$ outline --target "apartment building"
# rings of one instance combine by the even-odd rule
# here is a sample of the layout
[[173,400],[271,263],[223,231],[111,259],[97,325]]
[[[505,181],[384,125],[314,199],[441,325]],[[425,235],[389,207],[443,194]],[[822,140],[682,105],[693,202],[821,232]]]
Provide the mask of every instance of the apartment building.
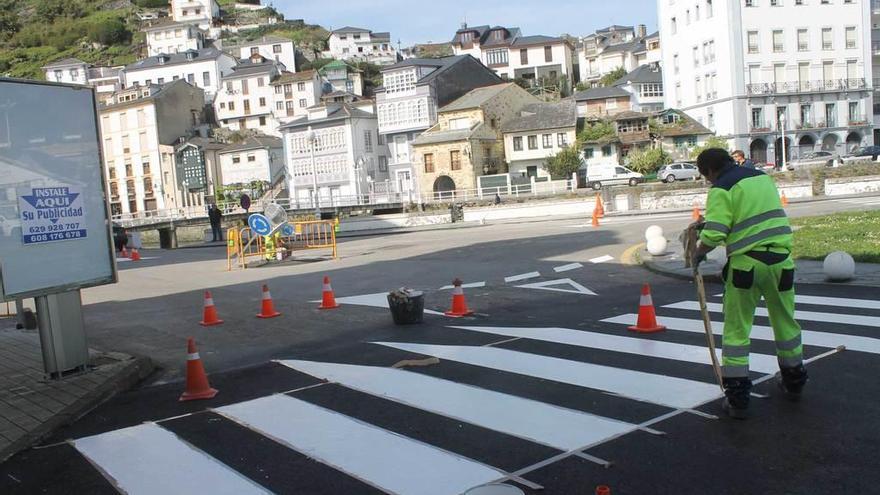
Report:
[[218,91],[221,82],[221,78],[231,72],[236,63],[234,58],[213,47],[193,50],[175,54],[162,54],[140,60],[123,68],[125,87],[159,85],[179,79],[183,79],[189,83],[204,90],[205,103],[211,103]]
[[319,72],[325,84],[324,92],[327,93],[340,91],[354,94],[362,97],[364,93],[364,84],[362,72],[354,67],[341,60],[334,60],[321,68]]
[[175,22],[194,24],[200,28],[206,30],[210,28],[215,20],[220,18],[220,9],[217,0],[171,0],[170,5],[170,12],[171,16]]
[[187,23],[170,21],[167,17],[149,24],[141,29],[145,34],[147,45],[147,53],[150,57],[162,54],[172,54],[185,52],[189,50],[199,51],[204,47],[204,34],[197,26]]
[[631,95],[631,109],[640,112],[655,112],[664,109],[664,89],[661,69],[659,62],[653,62],[638,67],[615,82],[614,86],[623,90]]
[[222,181],[223,186],[236,185],[247,185],[257,182],[263,183],[267,186],[280,179],[284,171],[283,149],[282,140],[274,137],[258,136],[249,136],[242,142],[228,145],[218,152]]
[[410,59],[382,69],[383,86],[376,89],[376,103],[381,144],[387,143],[389,156],[389,173],[397,191],[419,195],[416,173],[411,145],[417,136],[437,123],[437,110],[475,88],[497,84],[503,82],[495,73],[469,54],[435,59]]
[[658,0],[661,39],[665,106],[681,109],[720,136],[727,138],[733,147],[746,150],[754,160],[778,163],[815,149],[844,153],[854,147],[873,143],[873,123],[869,113],[874,103],[869,77],[872,73],[871,34],[871,9],[868,2],[855,0],[718,0],[678,1]]
[[558,102],[542,102],[525,105],[515,116],[503,122],[501,128],[503,135],[505,155],[508,162],[508,172],[513,176],[541,178],[551,178],[545,167],[546,161],[564,149],[576,144],[577,116],[575,102],[569,99]]
[[283,72],[271,82],[273,89],[273,114],[277,122],[281,124],[289,122],[295,118],[304,116],[308,113],[307,109],[320,104],[323,88],[323,83],[318,72],[314,70],[309,70],[297,73]]
[[642,65],[659,62],[661,56],[659,32],[648,35],[644,24],[636,27],[613,25],[599,30],[581,39],[577,53],[580,81],[588,85],[597,85],[602,77],[620,68],[630,72]]
[[331,31],[328,41],[328,49],[325,53],[325,58],[350,61],[364,61],[380,65],[388,65],[396,63],[398,59],[397,49],[393,45],[390,33],[386,32],[373,32],[367,29],[348,26]]
[[45,73],[45,80],[55,82],[86,85],[94,88],[99,96],[110,94],[118,90],[122,85],[121,71],[123,67],[95,67],[76,58],[66,58],[42,67]]
[[359,197],[363,202],[372,193],[375,183],[385,183],[388,179],[387,147],[379,140],[377,119],[372,101],[368,100],[351,104],[343,103],[330,103],[309,108],[306,115],[281,126],[287,180],[291,199],[298,207],[307,208],[315,205],[315,183],[317,182],[317,201],[322,206],[357,204]]
[[444,193],[462,189],[478,188],[477,177],[507,173],[507,169],[502,131],[502,122],[515,117],[523,106],[540,102],[537,98],[514,83],[504,83],[474,89],[439,110],[437,123],[414,140],[412,146],[417,165],[416,174],[422,192]]
[[216,96],[213,103],[216,119],[222,127],[235,131],[249,129],[256,130],[263,134],[281,137],[274,112],[276,93],[271,83],[283,70],[284,66],[278,62],[266,59],[257,53],[246,60],[242,60],[232,70],[221,78],[221,87]]
[[532,82],[533,84],[548,83],[564,80],[567,87],[571,86],[573,78],[574,45],[564,38],[545,36],[523,36],[519,28],[511,28],[499,26],[492,27],[487,25],[470,27],[464,24],[456,33],[451,43],[455,55],[471,55],[505,79],[520,79]]
[[295,57],[295,49],[293,41],[289,39],[276,36],[264,36],[255,40],[243,44],[236,47],[239,59],[247,59],[255,55],[259,55],[268,60],[271,60],[284,65],[286,71],[293,73],[297,71]]
[[105,172],[109,186],[111,213],[116,214],[133,214],[183,206],[189,190],[185,181],[186,177],[181,177],[173,165],[162,161],[160,149],[164,146],[171,146],[183,136],[190,135],[202,122],[204,95],[201,89],[179,80],[160,85],[135,87],[118,91],[105,99],[99,108]]

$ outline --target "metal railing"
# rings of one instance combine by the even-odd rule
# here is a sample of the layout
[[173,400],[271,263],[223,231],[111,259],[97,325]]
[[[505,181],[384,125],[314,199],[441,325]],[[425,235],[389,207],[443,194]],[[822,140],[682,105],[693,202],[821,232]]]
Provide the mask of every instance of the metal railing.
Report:
[[746,88],[748,95],[762,95],[792,93],[811,92],[834,91],[865,89],[868,87],[866,80],[862,78],[855,78],[853,79],[836,79],[805,81],[792,81],[777,83],[756,83],[748,84]]

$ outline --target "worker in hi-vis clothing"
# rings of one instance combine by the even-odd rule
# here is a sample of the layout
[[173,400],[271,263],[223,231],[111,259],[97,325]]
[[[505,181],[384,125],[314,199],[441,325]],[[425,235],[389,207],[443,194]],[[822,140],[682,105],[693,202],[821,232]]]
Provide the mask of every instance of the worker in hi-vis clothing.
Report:
[[746,416],[752,383],[749,377],[750,334],[757,305],[763,295],[773,330],[781,378],[777,384],[789,399],[797,400],[807,380],[802,353],[801,330],[795,319],[794,262],[791,256],[792,231],[773,178],[760,171],[737,166],[726,151],[721,149],[707,149],[698,156],[697,165],[700,172],[712,185],[708,193],[704,226],[692,262],[697,266],[711,250],[724,244],[728,259],[722,273],[725,287],[723,299],[724,326],[723,333],[722,374],[725,396],[723,407],[731,417],[743,420]]

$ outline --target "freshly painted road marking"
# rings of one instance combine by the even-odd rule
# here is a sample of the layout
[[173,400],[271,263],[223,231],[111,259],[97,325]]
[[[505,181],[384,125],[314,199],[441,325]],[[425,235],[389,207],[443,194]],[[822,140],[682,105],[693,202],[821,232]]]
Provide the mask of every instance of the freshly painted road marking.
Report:
[[[535,289],[569,293],[589,295],[597,295],[596,293],[580,284],[570,279],[559,279],[561,280],[556,280],[540,282],[529,284],[515,286],[521,288]],[[572,288],[559,288],[558,285],[567,285]]]
[[631,370],[537,355],[494,347],[479,347],[380,342],[373,343],[415,353],[438,357],[468,364],[610,392],[629,398],[677,408],[692,408],[719,396],[718,385]]
[[[805,311],[795,310],[795,319],[805,321],[811,321],[876,327],[880,326],[880,317],[832,313]],[[698,301],[685,301],[663,306],[665,308],[699,311],[700,307]],[[722,313],[722,304],[718,303],[708,303],[707,307],[710,312]],[[756,308],[756,316],[769,316],[766,308]]]
[[[381,308],[389,308],[387,298],[388,293],[382,292],[383,293],[378,293],[336,298],[337,303],[342,304],[358,305]],[[443,313],[427,309],[423,311],[428,314],[443,316]],[[322,301],[311,301],[316,303]]]
[[[478,282],[468,283],[462,284],[461,288],[480,288],[486,286],[486,281]],[[439,290],[450,290],[455,287],[452,285],[448,285],[440,288]]]
[[101,471],[111,478],[111,482],[125,494],[142,494],[146,495],[180,493],[243,494],[264,494],[271,493],[210,456],[178,438],[175,434],[153,423],[147,423],[136,426],[117,430],[73,441],[73,446]]
[[604,255],[604,256],[596,258],[589,260],[591,263],[596,264],[612,261],[615,259],[613,256],[608,255]]
[[389,368],[292,360],[281,360],[281,364],[316,377],[331,381],[359,391],[528,440],[564,451],[580,448],[637,429],[635,425],[557,406],[412,372]]
[[[876,354],[880,354],[880,339],[860,336],[822,332],[807,330],[802,330],[802,341],[804,345],[832,348],[842,345],[846,346],[847,351],[858,351]],[[704,334],[703,320],[666,317],[661,317],[657,320],[671,330]],[[749,338],[756,340],[775,341],[772,328],[768,326],[754,325]],[[626,314],[602,320],[602,322],[626,325],[633,325],[637,320],[637,314]],[[712,321],[713,334],[723,335],[723,322]]]
[[380,428],[341,414],[286,395],[274,395],[215,409],[217,413],[242,424],[297,451],[346,473],[371,485],[394,494],[433,495],[459,494],[475,486],[506,478],[503,472],[469,459]]
[[578,269],[583,267],[584,266],[580,263],[570,263],[572,264],[561,265],[563,266],[554,267],[554,271],[557,273],[573,270]]
[[[133,261],[129,258],[117,258],[116,261],[119,262],[130,262]],[[160,258],[156,257],[141,257],[140,260],[143,261],[158,259]]]
[[538,272],[535,271],[531,272],[521,274],[505,277],[504,281],[507,283],[534,278],[540,277],[542,275]]
[[[880,310],[880,300],[843,298],[818,296],[800,295],[795,295],[795,302],[799,304],[821,305],[828,306],[854,308],[859,308],[875,310]],[[716,294],[715,297],[723,297],[723,294]]]
[[[576,346],[672,360],[711,365],[711,361],[706,347],[673,343],[663,341],[612,335],[564,328],[481,327],[472,326],[454,326],[454,328],[503,336],[516,337]],[[770,374],[778,371],[777,357],[761,354],[750,354],[750,366],[753,371]],[[717,350],[718,358],[721,359],[721,351]]]

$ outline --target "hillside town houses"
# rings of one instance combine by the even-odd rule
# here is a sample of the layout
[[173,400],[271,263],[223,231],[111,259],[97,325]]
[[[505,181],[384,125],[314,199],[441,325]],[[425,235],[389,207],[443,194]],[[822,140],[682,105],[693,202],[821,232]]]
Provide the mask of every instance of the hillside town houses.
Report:
[[[42,67],[47,81],[92,86],[98,95],[113,214],[136,214],[164,208],[200,207],[219,198],[216,188],[262,183],[254,191],[288,198],[302,206],[366,202],[377,195],[397,195],[415,203],[428,196],[481,187],[481,183],[506,177],[509,184],[553,180],[545,164],[559,152],[577,144],[584,167],[599,164],[626,165],[631,152],[659,147],[673,160],[689,160],[691,151],[714,134],[757,161],[775,163],[821,149],[841,155],[878,141],[880,104],[874,104],[874,87],[880,76],[880,10],[875,3],[856,0],[787,1],[767,0],[657,0],[658,30],[650,34],[646,25],[610,25],[583,36],[525,35],[519,27],[462,24],[449,43],[423,43],[400,52],[389,33],[350,26],[329,30],[325,50],[304,52],[290,39],[264,31],[252,35],[222,36],[225,14],[214,0],[171,0],[167,15],[140,15],[145,41],[141,58],[123,67],[100,67],[69,57]],[[577,140],[582,129],[598,122],[607,122],[615,133],[595,142]]]

